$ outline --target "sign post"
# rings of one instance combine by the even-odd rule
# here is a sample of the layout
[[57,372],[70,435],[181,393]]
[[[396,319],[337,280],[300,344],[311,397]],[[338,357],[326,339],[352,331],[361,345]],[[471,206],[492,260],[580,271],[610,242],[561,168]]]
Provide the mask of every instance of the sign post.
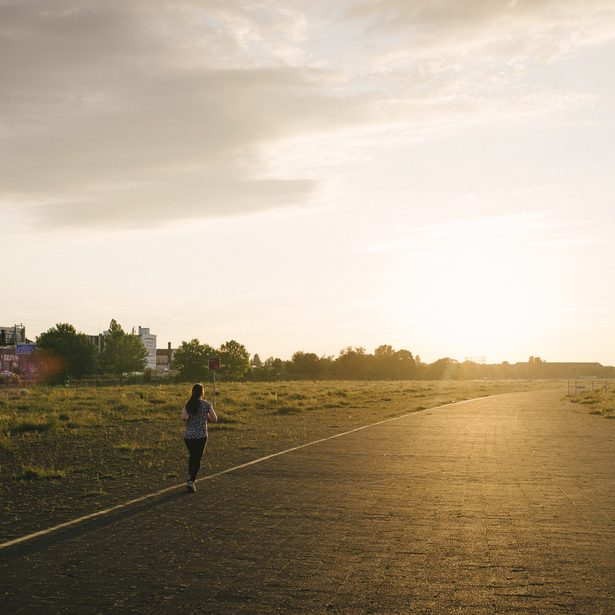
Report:
[[216,393],[216,370],[220,369],[221,365],[220,358],[208,358],[208,367],[213,373],[213,392],[212,405],[216,404],[215,403]]
[[31,354],[35,352],[37,348],[36,344],[28,343],[16,343],[16,349],[15,353],[18,355],[27,355]]

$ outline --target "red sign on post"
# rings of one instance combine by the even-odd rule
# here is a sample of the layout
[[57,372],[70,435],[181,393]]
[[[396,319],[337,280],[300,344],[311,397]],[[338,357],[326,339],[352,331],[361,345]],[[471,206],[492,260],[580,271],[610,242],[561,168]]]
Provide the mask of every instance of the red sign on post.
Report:
[[208,368],[211,370],[215,370],[220,369],[221,366],[219,358],[209,358],[208,361]]

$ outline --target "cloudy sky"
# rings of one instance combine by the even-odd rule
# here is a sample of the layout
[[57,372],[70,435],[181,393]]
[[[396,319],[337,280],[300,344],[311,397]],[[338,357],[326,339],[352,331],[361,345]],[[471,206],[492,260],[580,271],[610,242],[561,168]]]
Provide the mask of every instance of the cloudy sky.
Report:
[[304,1],[0,0],[0,204],[3,263],[0,324],[24,323],[31,338],[58,322],[70,322],[86,333],[98,333],[115,317],[126,327],[149,326],[162,347],[196,337],[215,346],[233,337],[261,356],[289,357],[297,349],[335,356],[345,345],[373,347],[385,343],[408,349],[428,361],[443,357],[487,356],[487,361],[542,359],[615,362],[614,190],[615,186],[615,2],[609,0],[373,0],[320,3]]

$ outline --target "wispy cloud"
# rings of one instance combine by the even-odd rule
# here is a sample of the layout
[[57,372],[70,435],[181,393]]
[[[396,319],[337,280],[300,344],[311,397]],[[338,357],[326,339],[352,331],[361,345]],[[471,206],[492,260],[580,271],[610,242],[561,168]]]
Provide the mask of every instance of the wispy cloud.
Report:
[[[275,177],[260,154],[262,146],[298,132],[329,129],[357,119],[363,103],[333,98],[318,87],[320,71],[273,64],[280,50],[263,50],[267,30],[238,6],[212,2],[205,7],[169,5],[155,11],[149,3],[110,4],[103,2],[41,4],[40,3],[1,4],[1,35],[0,70],[3,91],[0,159],[2,196],[6,206],[22,199],[28,214],[36,220],[59,225],[75,224],[150,225],[169,219],[226,215],[304,203],[313,192],[316,183],[309,177]],[[258,55],[252,54],[252,44],[262,49]]]
[[613,37],[615,8],[607,1],[569,2],[442,2],[381,0],[326,9],[301,1],[256,3],[210,0],[205,2],[73,1],[0,1],[0,143],[0,208],[13,210],[17,203],[31,220],[50,226],[150,226],[173,220],[236,214],[306,204],[318,191],[321,179],[299,163],[292,174],[279,174],[267,152],[277,145],[298,142],[307,135],[333,136],[352,129],[370,134],[394,125],[415,127],[455,121],[486,121],[498,117],[568,109],[588,102],[585,94],[572,91],[557,92],[522,82],[525,66],[531,61],[546,61]]
[[587,0],[581,3],[575,0],[515,0],[496,2],[489,0],[471,0],[464,2],[453,0],[367,0],[350,6],[347,15],[364,24],[366,29],[387,38],[387,42],[381,45],[389,60],[395,59],[438,58],[454,56],[459,64],[469,59],[484,59],[496,56],[506,56],[510,65],[525,58],[540,59],[550,61],[584,46],[598,44],[613,38],[615,31],[613,19],[615,8],[610,0]]

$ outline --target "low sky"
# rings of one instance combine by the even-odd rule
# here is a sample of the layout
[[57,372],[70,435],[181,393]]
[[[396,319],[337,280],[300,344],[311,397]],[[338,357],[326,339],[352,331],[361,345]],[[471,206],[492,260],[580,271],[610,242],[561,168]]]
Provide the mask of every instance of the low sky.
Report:
[[148,325],[162,347],[196,337],[214,346],[234,338],[262,357],[289,358],[296,349],[332,356],[347,346],[407,348],[427,362],[443,357],[485,356],[488,362],[527,360],[531,354],[552,361],[596,361],[615,365],[615,172],[615,3],[611,0],[425,0],[306,1],[0,0],[0,200],[3,283],[0,292],[0,326],[24,322],[29,338],[63,321],[87,333],[99,333],[114,317],[127,328]]

